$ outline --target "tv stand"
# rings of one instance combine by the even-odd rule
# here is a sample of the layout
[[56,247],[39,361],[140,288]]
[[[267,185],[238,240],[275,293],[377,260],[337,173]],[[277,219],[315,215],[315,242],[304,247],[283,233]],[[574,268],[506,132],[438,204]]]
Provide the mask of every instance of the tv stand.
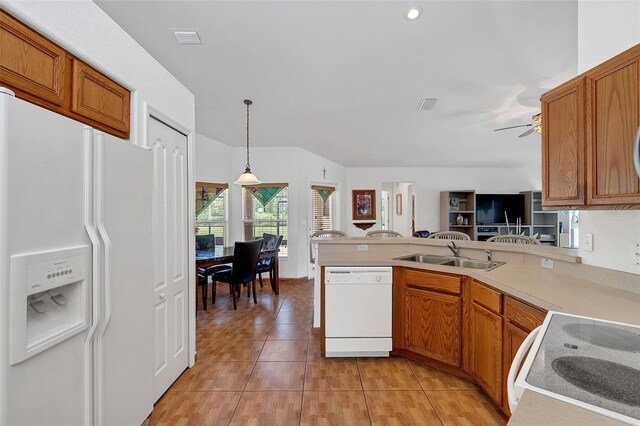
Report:
[[[516,234],[516,226],[511,224],[507,228],[506,224],[490,224],[488,225],[476,225],[476,237],[477,241],[485,241],[489,238],[493,236],[501,235]],[[524,233],[524,235],[529,236],[531,235],[531,225],[520,225],[520,234]]]
[[[515,222],[509,224],[509,230],[505,223],[476,224],[476,192],[472,190],[459,190],[457,191],[442,191],[440,198],[440,229],[463,232],[470,236],[471,240],[484,241],[493,236],[500,235],[516,234]],[[527,236],[531,236],[537,233],[541,236],[540,241],[542,245],[559,246],[559,224],[557,211],[542,209],[542,196],[540,191],[521,191],[525,196],[525,216],[522,221],[526,224],[520,225],[520,232]],[[463,217],[463,222],[466,218],[466,224],[458,225],[455,220],[459,214]]]

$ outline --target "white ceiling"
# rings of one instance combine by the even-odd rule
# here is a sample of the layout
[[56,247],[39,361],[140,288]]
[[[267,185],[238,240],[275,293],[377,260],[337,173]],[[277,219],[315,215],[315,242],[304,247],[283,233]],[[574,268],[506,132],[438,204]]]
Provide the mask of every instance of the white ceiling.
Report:
[[[108,1],[96,3],[189,89],[196,97],[197,132],[231,146],[242,146],[246,143],[244,98],[251,98],[251,146],[298,146],[349,167],[372,166],[481,166],[494,167],[521,166],[539,160],[540,135],[517,138],[527,128],[493,132],[494,128],[530,122],[530,116],[539,111],[539,95],[577,73],[577,1],[430,1],[426,2],[382,1]],[[178,45],[170,29],[197,29],[203,41],[202,45]],[[403,18],[408,6],[418,3],[423,9],[422,17],[412,23]],[[433,111],[416,111],[422,97],[440,97]]]

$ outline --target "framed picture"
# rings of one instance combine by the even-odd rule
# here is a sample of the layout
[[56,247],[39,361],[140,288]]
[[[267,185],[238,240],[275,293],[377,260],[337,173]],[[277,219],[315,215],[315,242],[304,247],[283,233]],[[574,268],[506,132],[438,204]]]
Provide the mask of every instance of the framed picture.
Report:
[[449,204],[450,210],[455,211],[459,210],[459,199],[457,198],[450,198],[449,200]]
[[375,190],[352,190],[352,216],[353,220],[376,220],[376,194]]
[[398,194],[396,194],[395,204],[396,208],[396,214],[398,215],[402,215],[402,194],[400,193]]

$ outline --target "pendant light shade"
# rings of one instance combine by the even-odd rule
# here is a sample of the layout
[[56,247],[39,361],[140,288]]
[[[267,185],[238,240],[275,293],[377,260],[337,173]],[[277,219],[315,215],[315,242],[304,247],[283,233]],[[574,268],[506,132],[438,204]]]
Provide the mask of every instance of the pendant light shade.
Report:
[[254,185],[262,183],[251,171],[250,167],[249,154],[249,107],[252,103],[252,101],[247,99],[248,100],[244,100],[244,103],[247,107],[247,142],[246,151],[247,157],[246,168],[245,170],[234,183],[242,186],[247,185]]

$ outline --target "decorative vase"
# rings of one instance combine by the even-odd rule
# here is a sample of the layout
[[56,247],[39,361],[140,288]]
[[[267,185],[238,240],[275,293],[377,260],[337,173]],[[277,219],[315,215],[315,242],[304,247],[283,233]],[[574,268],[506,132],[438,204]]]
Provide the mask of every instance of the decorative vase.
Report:
[[456,218],[456,221],[457,225],[462,225],[464,220],[462,215],[460,214],[458,214]]

